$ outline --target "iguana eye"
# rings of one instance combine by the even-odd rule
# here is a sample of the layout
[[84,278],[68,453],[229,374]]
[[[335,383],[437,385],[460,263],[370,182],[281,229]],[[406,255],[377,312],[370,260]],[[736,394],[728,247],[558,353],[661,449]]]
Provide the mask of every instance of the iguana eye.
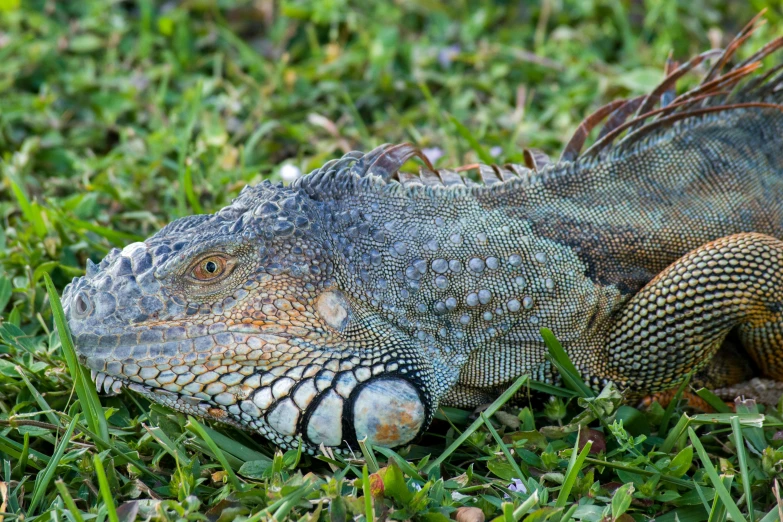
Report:
[[191,276],[198,281],[212,281],[229,274],[234,264],[224,257],[217,255],[212,255],[199,260],[191,270]]

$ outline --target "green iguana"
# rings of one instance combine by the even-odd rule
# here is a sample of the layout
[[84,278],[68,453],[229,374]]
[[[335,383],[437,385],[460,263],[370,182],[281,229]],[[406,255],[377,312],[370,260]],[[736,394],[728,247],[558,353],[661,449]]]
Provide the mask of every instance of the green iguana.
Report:
[[[405,144],[352,153],[328,163],[287,187],[268,183],[245,188],[232,204],[216,213],[178,219],[147,240],[111,252],[97,265],[88,260],[86,273],[64,289],[65,308],[81,362],[91,369],[98,388],[116,392],[125,387],[174,409],[258,432],[281,446],[296,446],[300,437],[310,452],[322,446],[346,449],[365,437],[375,445],[391,447],[409,442],[427,427],[438,405],[472,407],[489,401],[522,373],[551,383],[555,378],[540,331],[543,326],[554,331],[587,384],[598,389],[611,381],[631,399],[674,388],[692,371],[705,386],[724,387],[757,376],[783,381],[783,63],[763,73],[759,61],[783,46],[781,37],[729,69],[729,61],[757,24],[754,19],[725,50],[706,52],[681,65],[668,63],[664,81],[648,95],[608,104],[584,120],[556,163],[528,150],[526,165],[475,166],[484,182],[475,183],[451,170],[434,170],[415,147]],[[676,80],[710,59],[714,60],[699,86],[675,97]],[[417,155],[427,164],[417,175],[399,172],[401,165]],[[595,143],[581,153],[587,134],[607,118]],[[723,343],[731,331],[743,349]]]

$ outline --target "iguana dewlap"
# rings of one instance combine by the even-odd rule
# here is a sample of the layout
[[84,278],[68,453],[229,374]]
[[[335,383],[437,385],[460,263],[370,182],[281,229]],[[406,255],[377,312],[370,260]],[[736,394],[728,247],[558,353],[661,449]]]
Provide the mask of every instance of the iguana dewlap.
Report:
[[[94,372],[98,387],[116,391],[125,386],[171,408],[257,431],[281,446],[297,446],[299,437],[311,451],[321,445],[345,448],[366,437],[375,445],[394,446],[412,441],[428,424],[438,405],[473,406],[488,401],[522,373],[547,382],[555,379],[539,329],[552,329],[589,385],[599,388],[611,380],[630,397],[671,389],[693,371],[709,386],[723,386],[757,375],[783,381],[783,80],[778,69],[757,71],[758,61],[783,45],[780,38],[732,69],[725,64],[752,28],[752,23],[724,52],[707,52],[679,67],[669,66],[664,83],[647,96],[610,104],[585,120],[556,164],[530,152],[528,166],[476,166],[484,183],[475,183],[453,171],[423,168],[418,175],[400,173],[400,166],[419,152],[410,145],[382,146],[366,154],[355,152],[328,163],[288,187],[266,183],[244,189],[231,205],[214,214],[180,218],[149,239],[112,252],[64,289],[65,309],[81,361]],[[714,62],[701,85],[677,97],[671,92],[677,79],[710,57]],[[609,118],[595,144],[580,154],[586,135],[605,117]],[[742,349],[721,348],[728,333],[735,332]]]

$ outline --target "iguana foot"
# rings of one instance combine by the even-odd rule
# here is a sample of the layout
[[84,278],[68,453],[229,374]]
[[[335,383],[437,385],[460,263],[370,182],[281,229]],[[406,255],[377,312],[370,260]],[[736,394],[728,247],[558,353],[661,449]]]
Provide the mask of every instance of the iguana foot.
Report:
[[[715,395],[726,402],[733,409],[734,403],[743,398],[753,398],[757,403],[776,408],[783,396],[783,382],[765,378],[754,378],[749,380],[711,390]],[[676,389],[672,389],[646,396],[640,402],[640,407],[648,408],[656,401],[664,407],[668,406],[676,394]],[[708,413],[715,411],[706,401],[693,392],[686,391],[681,395],[689,408]]]
[[758,403],[774,407],[778,404],[783,396],[783,382],[765,378],[753,378],[751,380],[725,387],[713,390],[713,393],[722,399],[728,401],[734,401],[740,397],[754,398]]
[[[640,407],[647,409],[655,402],[657,402],[666,409],[676,395],[676,389],[672,389],[666,391],[660,392],[646,396],[640,402]],[[715,411],[706,401],[696,394],[686,390],[681,396],[686,402],[687,407],[703,412],[709,413]]]

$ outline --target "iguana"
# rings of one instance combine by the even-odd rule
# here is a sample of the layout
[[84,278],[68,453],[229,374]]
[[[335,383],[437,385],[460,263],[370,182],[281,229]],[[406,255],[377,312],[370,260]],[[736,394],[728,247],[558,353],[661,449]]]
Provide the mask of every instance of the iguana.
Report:
[[[755,19],[724,50],[706,52],[682,64],[668,63],[664,81],[646,96],[610,103],[584,120],[556,163],[535,151],[526,151],[526,165],[473,166],[483,182],[474,182],[454,170],[434,169],[412,144],[384,145],[367,153],[351,152],[287,186],[266,182],[244,189],[232,203],[215,214],[179,218],[148,239],[111,252],[97,265],[87,260],[86,276],[74,279],[64,291],[64,306],[81,362],[92,370],[98,388],[116,392],[126,387],[170,408],[259,432],[280,446],[333,447],[342,452],[366,437],[375,445],[391,447],[410,442],[428,426],[438,405],[472,407],[489,401],[522,373],[546,382],[556,380],[540,330],[546,326],[557,335],[585,382],[598,389],[611,381],[631,399],[674,388],[691,372],[712,388],[744,381],[754,375],[783,381],[783,73],[783,64],[758,72],[761,60],[783,46],[781,37],[729,69],[731,58],[757,25]],[[713,60],[699,86],[675,96],[677,79]],[[418,155],[425,164],[417,175],[400,172],[401,165]],[[594,144],[581,153],[588,133],[607,119]],[[723,344],[730,332],[744,349]]]

